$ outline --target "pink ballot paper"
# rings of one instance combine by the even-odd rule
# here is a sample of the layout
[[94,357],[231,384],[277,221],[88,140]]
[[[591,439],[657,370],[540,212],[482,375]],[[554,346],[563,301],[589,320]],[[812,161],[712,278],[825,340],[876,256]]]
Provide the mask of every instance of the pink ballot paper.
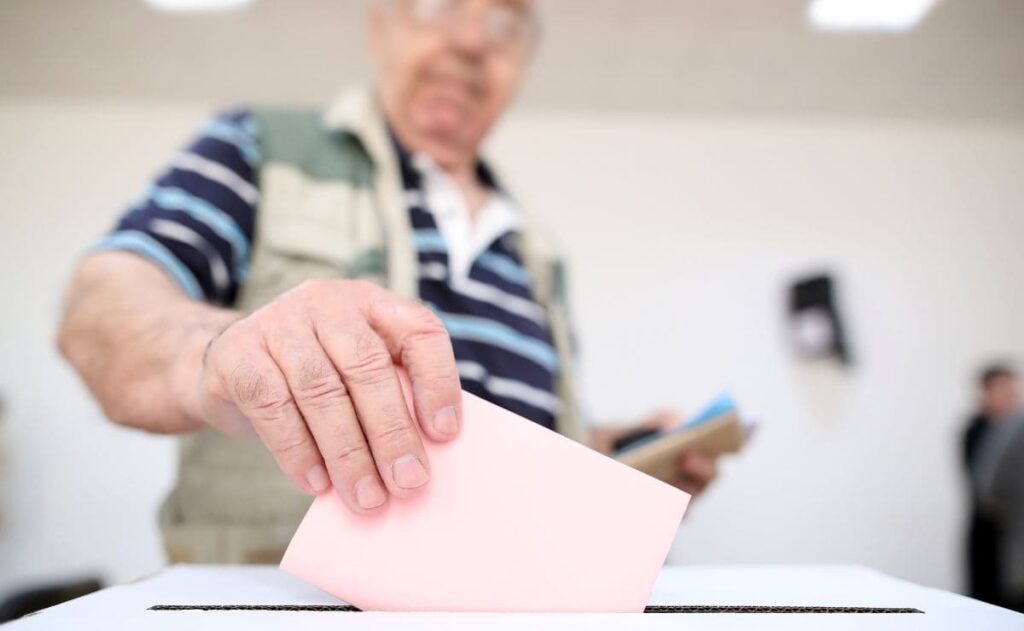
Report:
[[332,490],[316,498],[292,540],[280,565],[284,570],[362,609],[404,611],[642,612],[690,498],[687,494],[468,393],[463,393],[463,428],[458,438],[443,445],[425,440],[433,478],[416,498],[401,500],[392,497],[375,515],[361,516],[347,508]]

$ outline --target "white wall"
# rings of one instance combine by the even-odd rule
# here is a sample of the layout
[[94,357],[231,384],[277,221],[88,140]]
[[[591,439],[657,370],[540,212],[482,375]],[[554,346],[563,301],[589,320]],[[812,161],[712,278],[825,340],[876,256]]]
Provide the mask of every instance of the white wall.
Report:
[[[992,354],[1024,357],[1018,316],[1024,312],[1024,208],[1024,129],[876,123],[697,120],[586,116],[530,115],[513,118],[501,129],[491,151],[522,199],[560,236],[573,265],[573,289],[589,407],[600,417],[626,417],[666,404],[692,411],[724,387],[766,422],[750,451],[724,464],[721,480],[691,511],[672,556],[678,562],[861,562],[931,585],[958,587],[958,538],[963,516],[955,437],[968,401],[967,382],[978,362]],[[106,227],[207,111],[208,107],[104,103],[45,104],[0,102],[0,297],[0,389],[8,402],[4,434],[8,452],[0,510],[0,589],[15,581],[96,570],[120,582],[161,565],[154,510],[173,477],[173,442],[110,427],[51,348],[61,286],[78,251]],[[783,341],[783,285],[792,274],[825,263],[837,274],[858,364],[850,373],[793,362]]]
[[[596,415],[626,416],[668,403],[692,412],[722,388],[732,389],[742,406],[764,418],[764,428],[748,453],[725,463],[721,481],[693,509],[672,555],[678,562],[862,562],[926,584],[957,588],[962,505],[956,442],[976,365],[992,354],[1023,355],[1024,267],[1024,129],[981,129],[844,122],[760,122],[579,118],[521,119],[504,130],[496,148],[507,156],[509,175],[562,238],[574,264],[576,312],[584,347],[585,394]],[[823,263],[838,274],[857,366],[850,372],[794,362],[784,341],[784,283],[795,274]]]
[[0,507],[0,591],[9,584],[72,574],[101,573],[111,580],[123,581],[159,568],[163,561],[155,524],[155,508],[174,477],[173,441],[120,429],[106,423],[71,370],[64,365],[52,346],[63,286],[78,255],[97,236],[109,228],[117,213],[143,191],[146,179],[191,130],[205,109],[162,109],[155,107],[108,107],[101,104],[50,105],[6,102],[0,105],[0,248],[4,263],[0,268],[0,392],[8,404],[1,433],[7,453]]

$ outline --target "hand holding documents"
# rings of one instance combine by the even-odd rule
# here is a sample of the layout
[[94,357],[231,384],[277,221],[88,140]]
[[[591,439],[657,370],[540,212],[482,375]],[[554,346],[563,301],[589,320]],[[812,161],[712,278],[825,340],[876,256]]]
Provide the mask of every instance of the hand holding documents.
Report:
[[754,422],[741,419],[731,395],[723,394],[697,415],[674,428],[654,433],[628,445],[615,455],[619,461],[647,474],[665,481],[671,481],[677,474],[677,465],[680,455],[686,451],[700,451],[712,454],[732,453],[740,450],[756,426]]
[[427,489],[412,499],[394,498],[370,516],[351,512],[331,490],[317,497],[296,533],[280,566],[285,570],[361,608],[381,610],[488,611],[571,611],[642,612],[690,497],[680,491],[468,393],[463,393],[464,430],[456,440],[442,445],[425,440],[432,473]]

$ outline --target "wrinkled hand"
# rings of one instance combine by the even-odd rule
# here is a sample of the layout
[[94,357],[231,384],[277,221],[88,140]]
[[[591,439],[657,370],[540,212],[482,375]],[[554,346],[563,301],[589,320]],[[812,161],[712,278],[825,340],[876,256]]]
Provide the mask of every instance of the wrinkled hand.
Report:
[[320,280],[304,283],[227,328],[209,343],[201,365],[194,414],[212,426],[233,435],[255,432],[272,454],[283,472],[304,492],[319,494],[332,486],[347,505],[360,512],[381,506],[390,494],[405,497],[429,482],[430,469],[420,434],[408,410],[395,365],[397,361],[408,371],[415,411],[423,435],[438,442],[451,439],[459,433],[461,414],[460,383],[449,337],[439,319],[423,304],[399,297],[366,281]]

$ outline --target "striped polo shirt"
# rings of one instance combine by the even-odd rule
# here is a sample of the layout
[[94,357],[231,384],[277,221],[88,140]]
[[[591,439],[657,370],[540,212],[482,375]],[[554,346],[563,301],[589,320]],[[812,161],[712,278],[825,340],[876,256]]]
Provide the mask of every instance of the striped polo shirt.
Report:
[[[418,296],[439,316],[451,338],[463,389],[551,429],[560,404],[554,390],[559,366],[544,309],[533,300],[531,282],[518,251],[517,209],[482,162],[477,173],[490,190],[490,198],[479,216],[470,223],[466,209],[458,206],[445,175],[424,156],[410,155],[394,142],[400,165],[419,268]],[[260,168],[259,131],[249,110],[239,109],[223,113],[207,122],[192,143],[173,158],[166,170],[155,179],[138,203],[121,216],[115,229],[95,246],[94,250],[125,250],[143,256],[162,268],[191,298],[231,307],[247,275],[260,195],[258,176]]]

